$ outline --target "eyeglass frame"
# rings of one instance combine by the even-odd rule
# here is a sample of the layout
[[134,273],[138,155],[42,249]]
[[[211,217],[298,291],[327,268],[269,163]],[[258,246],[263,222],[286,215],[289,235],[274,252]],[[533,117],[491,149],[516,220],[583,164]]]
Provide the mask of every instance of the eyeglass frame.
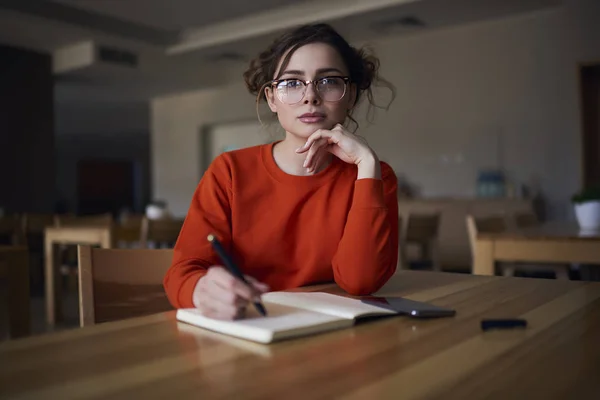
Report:
[[[275,91],[277,91],[277,85],[284,81],[301,81],[304,85],[304,92],[301,98],[297,102],[293,103],[288,103],[282,100],[278,93],[277,95],[279,100],[286,104],[291,105],[298,104],[303,100],[306,95],[306,91],[311,83],[315,86],[315,92],[319,94],[319,96],[324,101],[333,103],[342,100],[346,94],[348,86],[348,83],[352,82],[350,76],[338,76],[334,75],[332,76],[326,76],[311,80],[305,80],[297,78],[287,78],[272,80],[269,84],[269,86],[274,87]],[[340,98],[340,99],[333,101],[328,101],[323,98],[319,92],[318,87],[315,83],[323,79],[330,79],[332,78],[338,78],[344,80],[344,92]]]

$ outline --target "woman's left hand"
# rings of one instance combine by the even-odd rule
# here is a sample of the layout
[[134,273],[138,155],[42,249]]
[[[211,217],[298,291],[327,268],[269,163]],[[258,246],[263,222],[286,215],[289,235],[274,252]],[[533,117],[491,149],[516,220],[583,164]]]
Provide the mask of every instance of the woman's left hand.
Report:
[[306,159],[303,166],[311,173],[317,171],[326,160],[329,152],[346,163],[358,165],[358,179],[365,178],[373,178],[380,179],[380,166],[379,161],[374,151],[370,148],[365,139],[347,131],[341,124],[337,124],[332,130],[320,129],[315,132],[309,137],[304,145],[296,150],[297,154],[307,153]]

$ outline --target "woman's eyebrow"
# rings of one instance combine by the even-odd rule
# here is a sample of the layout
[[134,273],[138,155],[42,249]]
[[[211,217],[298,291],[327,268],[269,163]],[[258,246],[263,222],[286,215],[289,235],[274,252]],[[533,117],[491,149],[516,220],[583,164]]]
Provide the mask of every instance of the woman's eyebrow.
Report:
[[281,76],[286,75],[295,75],[302,76],[304,75],[304,71],[298,70],[285,70],[281,75]]
[[[336,68],[330,67],[326,68],[322,68],[317,70],[316,73],[319,74],[334,72],[341,74],[343,74],[344,73],[340,70]],[[285,70],[281,75],[281,76],[285,75],[289,75],[304,76],[306,72],[299,70]]]
[[317,74],[320,74],[332,72],[336,72],[340,74],[342,74],[344,73],[340,70],[336,68],[331,67],[329,68],[325,68],[319,69],[317,70]]

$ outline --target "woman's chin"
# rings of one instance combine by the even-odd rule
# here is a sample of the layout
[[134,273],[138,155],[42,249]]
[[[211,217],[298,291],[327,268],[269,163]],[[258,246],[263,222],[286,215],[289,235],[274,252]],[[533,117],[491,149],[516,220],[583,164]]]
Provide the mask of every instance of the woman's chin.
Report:
[[309,124],[305,123],[300,123],[293,127],[294,128],[287,131],[298,137],[307,139],[315,132],[320,129],[324,129],[328,130],[332,129],[335,124],[327,121]]

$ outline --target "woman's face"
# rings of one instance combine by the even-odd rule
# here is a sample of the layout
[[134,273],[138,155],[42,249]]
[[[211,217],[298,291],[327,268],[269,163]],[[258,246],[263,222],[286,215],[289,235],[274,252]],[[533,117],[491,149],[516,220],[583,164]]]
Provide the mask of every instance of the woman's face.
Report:
[[[284,80],[276,86],[271,86],[265,89],[269,106],[272,111],[277,113],[280,124],[290,134],[305,139],[319,129],[331,129],[338,123],[343,124],[350,109],[354,106],[355,92],[354,85],[336,77],[348,77],[349,73],[346,66],[338,52],[328,44],[320,43],[311,43],[298,48],[292,55],[283,73],[279,74],[278,80]],[[304,81],[320,80],[305,86],[293,79]],[[279,71],[284,56],[280,62],[277,71]],[[331,76],[333,79],[323,79]]]

